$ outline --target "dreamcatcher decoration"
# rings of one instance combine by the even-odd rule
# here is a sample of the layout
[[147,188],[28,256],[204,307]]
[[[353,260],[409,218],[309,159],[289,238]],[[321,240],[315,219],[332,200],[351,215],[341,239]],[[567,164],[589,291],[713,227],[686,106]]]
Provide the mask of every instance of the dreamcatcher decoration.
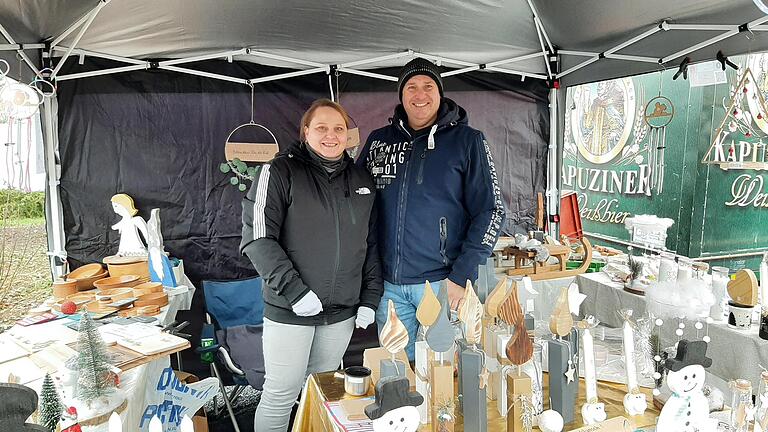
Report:
[[[226,161],[220,164],[220,171],[225,174],[231,173],[230,184],[237,187],[242,193],[248,189],[246,182],[253,182],[257,170],[257,166],[250,166],[245,162],[255,162],[260,164],[270,160],[276,155],[279,150],[277,138],[268,128],[254,121],[254,87],[251,83],[251,116],[249,122],[239,125],[230,132],[225,142],[225,153]],[[266,131],[272,139],[273,143],[263,143],[244,141],[232,141],[236,132],[254,128],[260,131]]]
[[32,118],[39,110],[46,97],[52,97],[56,92],[56,85],[42,78],[43,74],[53,70],[49,69],[42,69],[30,84],[21,83],[21,61],[19,61],[19,80],[15,81],[9,77],[10,65],[7,61],[0,59],[0,124],[5,124],[7,129],[4,143],[7,186],[26,191],[31,190],[30,175],[30,163],[33,139]]
[[672,121],[675,112],[673,103],[670,99],[660,94],[647,102],[644,111],[644,120],[650,129],[648,133],[648,163],[651,172],[650,187],[656,190],[659,194],[663,192],[665,161],[666,135],[666,127]]

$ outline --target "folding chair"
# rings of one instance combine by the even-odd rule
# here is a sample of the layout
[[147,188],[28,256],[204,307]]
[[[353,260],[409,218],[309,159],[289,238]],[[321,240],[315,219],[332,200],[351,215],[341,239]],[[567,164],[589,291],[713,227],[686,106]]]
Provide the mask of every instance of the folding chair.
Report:
[[[261,391],[264,380],[264,365],[262,343],[264,305],[262,295],[262,278],[256,278],[232,281],[203,281],[203,289],[206,306],[206,320],[201,333],[201,347],[197,349],[205,362],[210,363],[212,373],[218,380],[225,405],[236,432],[240,430],[231,405],[248,385]],[[226,392],[224,378],[220,373],[217,359],[230,375],[235,387],[231,393]]]

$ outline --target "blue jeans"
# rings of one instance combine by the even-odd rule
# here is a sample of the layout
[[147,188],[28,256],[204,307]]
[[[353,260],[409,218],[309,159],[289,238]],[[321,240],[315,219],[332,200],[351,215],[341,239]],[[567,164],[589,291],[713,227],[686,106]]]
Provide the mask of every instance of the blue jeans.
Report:
[[[388,300],[392,300],[398,317],[408,331],[409,341],[405,349],[408,358],[411,362],[415,360],[415,352],[414,347],[420,325],[416,317],[416,311],[422,299],[425,287],[425,283],[417,284],[412,284],[396,285],[384,280],[384,291],[378,308],[376,314],[376,321],[380,332],[387,320],[388,304]],[[430,282],[433,291],[437,294],[443,281]]]

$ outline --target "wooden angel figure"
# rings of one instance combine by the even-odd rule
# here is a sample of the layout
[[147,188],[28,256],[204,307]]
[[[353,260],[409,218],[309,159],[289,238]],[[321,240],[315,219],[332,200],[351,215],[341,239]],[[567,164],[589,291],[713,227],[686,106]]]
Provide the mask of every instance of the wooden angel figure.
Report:
[[139,234],[139,230],[144,238],[148,238],[148,234],[147,225],[143,218],[135,215],[139,212],[134,205],[134,201],[128,194],[115,194],[111,199],[113,209],[122,219],[111,228],[120,232],[120,241],[117,256],[145,256],[148,254],[147,249]]

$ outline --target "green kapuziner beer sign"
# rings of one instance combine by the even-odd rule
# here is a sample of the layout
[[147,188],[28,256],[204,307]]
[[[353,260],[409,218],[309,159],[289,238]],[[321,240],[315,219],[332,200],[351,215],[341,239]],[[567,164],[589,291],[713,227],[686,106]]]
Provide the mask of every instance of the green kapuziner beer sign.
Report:
[[[768,93],[768,53],[736,58],[740,71],[727,71],[727,83],[692,88],[687,80],[672,80],[675,71],[670,71],[583,85],[567,89],[562,189],[576,191],[585,231],[630,240],[629,232],[624,228],[624,220],[632,215],[647,214],[673,219],[675,223],[667,232],[667,249],[695,258],[747,253],[768,249],[768,154],[768,114],[765,110],[765,97]],[[735,268],[746,267],[757,268],[758,257],[738,257],[714,261]]]

